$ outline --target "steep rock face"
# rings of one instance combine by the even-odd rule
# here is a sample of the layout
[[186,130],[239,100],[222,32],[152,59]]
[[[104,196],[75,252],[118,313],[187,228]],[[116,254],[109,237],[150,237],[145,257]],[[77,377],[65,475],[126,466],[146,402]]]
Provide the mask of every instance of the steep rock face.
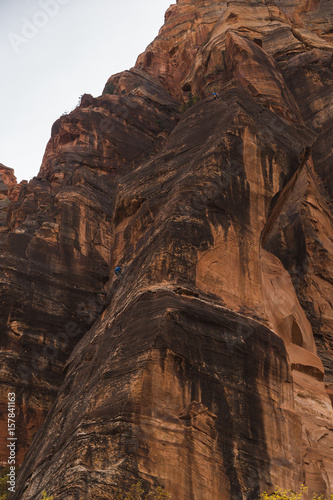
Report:
[[[22,188],[18,200],[8,207],[7,227],[3,228],[1,243],[1,300],[3,313],[1,317],[2,375],[3,390],[1,399],[4,430],[1,438],[6,441],[6,408],[8,391],[16,392],[19,405],[17,420],[18,450],[18,463],[21,463],[33,436],[43,421],[55,398],[57,390],[63,378],[62,369],[73,347],[92,324],[104,307],[109,276],[110,254],[113,239],[111,229],[115,199],[117,175],[156,151],[165,140],[166,132],[174,126],[174,118],[169,116],[174,102],[161,88],[161,102],[154,108],[145,97],[106,96],[96,99],[85,95],[81,104],[70,116],[63,116],[54,124],[39,176]],[[7,453],[5,446],[1,446],[0,462],[5,465]],[[149,79],[145,78],[143,84],[149,96]],[[132,71],[137,79],[141,73]]]
[[[332,173],[332,144],[333,138],[332,117],[333,105],[332,101],[333,79],[332,52],[313,50],[292,59],[283,65],[283,71],[286,80],[298,103],[306,122],[318,135],[312,151],[313,164],[308,171],[307,176],[297,190],[299,197],[295,199],[293,208],[289,205],[284,208],[284,218],[288,212],[289,235],[282,237],[288,244],[288,251],[280,242],[282,234],[277,238],[276,232],[272,243],[294,280],[302,304],[312,322],[317,346],[325,367],[325,378],[331,398],[333,391],[333,375],[330,361],[333,350],[332,327],[333,310],[332,305],[333,288],[332,279],[333,268],[332,259],[333,242],[332,211],[333,180]],[[276,231],[285,233],[280,224]],[[295,241],[290,243],[291,238]]]
[[7,213],[10,201],[17,201],[17,200],[21,186],[27,182],[22,180],[22,183],[18,184],[13,169],[7,167],[0,163],[0,232],[5,230],[6,223],[7,217]]
[[331,38],[331,23],[333,7],[330,2],[310,2],[306,0],[295,1],[283,0],[278,2],[258,0],[244,1],[220,1],[180,0],[167,11],[165,17],[165,24],[161,29],[159,35],[138,59],[137,66],[160,79],[172,94],[181,100],[184,95],[182,91],[198,94],[209,94],[212,86],[217,89],[223,80],[223,71],[225,64],[225,46],[227,32],[235,31],[253,40],[265,49],[270,55],[273,51],[275,56],[298,53],[313,48],[332,51]]
[[2,164],[0,164],[1,184],[1,196],[3,200],[4,195],[8,195],[12,197],[12,193],[17,184],[17,182],[13,169],[7,167]]
[[[330,6],[322,2],[234,2],[185,0],[170,8],[158,37],[139,58],[135,69],[110,77],[102,97],[84,96],[79,108],[54,124],[39,176],[21,191],[19,201],[11,205],[1,249],[5,304],[3,354],[6,369],[2,372],[5,402],[7,388],[16,390],[20,399],[22,458],[31,436],[51,408],[25,458],[14,499],[38,499],[44,489],[61,499],[112,498],[116,488],[142,478],[146,487],[162,483],[176,500],[255,499],[263,489],[277,485],[297,489],[304,480],[312,492],[328,495],[333,493],[332,368],[332,226],[330,170],[331,152],[330,121],[331,87],[325,85],[331,76]],[[124,270],[117,279],[112,271],[118,264]],[[220,92],[218,101],[207,97],[212,90]],[[191,93],[201,101],[184,111],[192,102]],[[57,349],[54,357],[46,355],[50,347]],[[295,86],[299,73],[305,78]]]

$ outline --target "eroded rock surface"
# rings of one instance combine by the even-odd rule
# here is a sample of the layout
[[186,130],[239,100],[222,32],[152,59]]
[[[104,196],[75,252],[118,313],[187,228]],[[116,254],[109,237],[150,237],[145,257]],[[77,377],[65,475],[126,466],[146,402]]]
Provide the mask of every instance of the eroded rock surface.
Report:
[[17,201],[20,190],[22,185],[26,184],[26,180],[18,184],[14,174],[14,170],[1,164],[0,165],[0,232],[5,230],[8,209],[11,201]]
[[[2,401],[5,405],[8,389],[17,391],[19,406],[19,459],[23,462],[14,499],[38,499],[44,489],[59,499],[111,499],[118,486],[124,487],[141,478],[146,488],[161,483],[176,500],[255,500],[261,491],[282,487],[296,489],[305,481],[311,493],[333,494],[333,346],[332,341],[333,297],[332,160],[332,7],[329,2],[281,1],[183,1],[169,7],[163,29],[131,70],[110,77],[101,97],[83,96],[80,107],[55,122],[39,175],[22,188],[17,201],[11,202],[1,241]],[[116,266],[123,267],[119,278],[113,273]],[[211,91],[218,91],[219,99],[212,100]]]

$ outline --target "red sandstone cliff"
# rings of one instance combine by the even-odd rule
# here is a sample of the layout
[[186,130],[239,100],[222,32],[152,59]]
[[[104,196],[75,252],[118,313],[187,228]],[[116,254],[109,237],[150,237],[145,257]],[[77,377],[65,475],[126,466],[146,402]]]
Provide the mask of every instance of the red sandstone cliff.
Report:
[[[59,499],[111,499],[117,486],[129,484],[141,477],[145,485],[162,484],[176,500],[256,499],[261,490],[279,486],[296,489],[304,481],[312,493],[333,494],[333,307],[332,142],[333,100],[332,37],[333,3],[320,1],[255,1],[181,0],[167,11],[163,28],[132,69],[110,77],[102,97],[83,96],[80,106],[54,124],[39,176],[30,181],[8,207],[0,244],[2,393],[2,436],[6,433],[5,406],[8,391],[15,391],[19,401],[18,430],[19,461],[23,462],[14,499],[38,499],[44,489]],[[118,264],[124,269],[118,280],[113,271]],[[219,98],[212,101],[212,91],[218,92]],[[2,445],[2,464],[7,459]]]

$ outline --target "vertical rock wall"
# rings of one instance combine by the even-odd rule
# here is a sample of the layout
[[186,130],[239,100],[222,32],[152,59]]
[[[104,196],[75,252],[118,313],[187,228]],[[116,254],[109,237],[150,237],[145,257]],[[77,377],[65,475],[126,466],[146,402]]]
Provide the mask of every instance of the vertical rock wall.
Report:
[[[186,1],[171,6],[158,37],[139,58],[135,68],[110,77],[102,97],[83,96],[80,107],[54,124],[39,176],[22,188],[18,201],[11,204],[1,242],[2,305],[3,402],[9,389],[18,392],[20,408],[20,460],[24,459],[14,499],[38,499],[44,489],[59,499],[112,498],[118,486],[125,487],[141,477],[146,488],[161,484],[178,500],[256,499],[263,489],[271,490],[276,486],[297,489],[304,480],[311,492],[333,494],[332,381],[332,217],[330,167],[331,158],[332,44],[330,32],[331,8],[328,2]],[[117,278],[112,270],[121,265],[123,273]],[[42,425],[26,454],[31,436]]]

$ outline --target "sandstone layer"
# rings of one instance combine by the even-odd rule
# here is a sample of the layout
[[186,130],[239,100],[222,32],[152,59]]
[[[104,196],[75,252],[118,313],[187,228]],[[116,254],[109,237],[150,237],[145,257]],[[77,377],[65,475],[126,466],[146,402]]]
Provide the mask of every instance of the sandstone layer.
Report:
[[[19,406],[17,435],[21,468],[14,500],[39,499],[44,489],[58,500],[112,499],[118,486],[125,487],[141,478],[147,491],[152,485],[163,485],[174,500],[255,500],[261,491],[281,487],[297,489],[304,481],[311,493],[333,494],[333,318],[332,131],[333,101],[332,36],[333,4],[321,1],[253,1],[185,0],[170,6],[159,34],[131,70],[110,77],[101,97],[83,96],[80,106],[54,123],[40,172],[9,205],[0,243],[2,428],[5,437],[7,392],[16,391]],[[123,267],[119,278],[113,273],[116,266]]]
[[7,167],[0,163],[0,232],[5,229],[7,217],[7,212],[11,201],[17,201],[20,190],[22,185],[27,183],[24,181],[18,184],[13,169]]

